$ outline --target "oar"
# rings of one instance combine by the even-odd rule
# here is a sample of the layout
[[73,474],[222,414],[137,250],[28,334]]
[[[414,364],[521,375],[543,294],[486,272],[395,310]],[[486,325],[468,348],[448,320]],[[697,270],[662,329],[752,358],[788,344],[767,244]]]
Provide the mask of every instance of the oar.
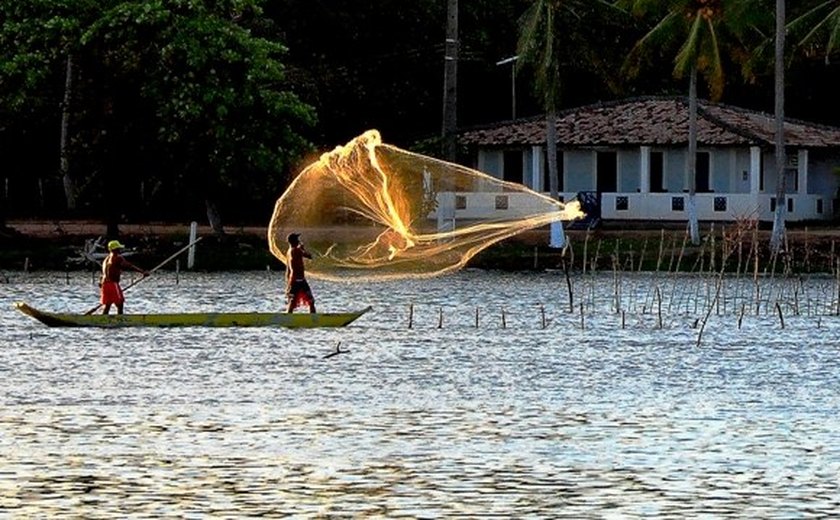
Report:
[[[167,264],[178,256],[201,240],[203,239],[203,237],[199,237],[182,248],[149,271],[147,275],[141,277],[123,288],[123,293],[147,278],[152,274]],[[86,312],[85,315],[89,315],[92,314],[102,307],[102,303],[101,303]]]

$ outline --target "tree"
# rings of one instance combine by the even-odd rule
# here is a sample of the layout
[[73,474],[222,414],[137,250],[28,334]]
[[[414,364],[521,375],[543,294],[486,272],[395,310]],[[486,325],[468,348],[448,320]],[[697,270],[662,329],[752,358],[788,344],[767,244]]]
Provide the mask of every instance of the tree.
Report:
[[[286,48],[263,35],[276,37],[262,16],[261,0],[229,0],[211,3],[198,0],[165,0],[85,2],[35,0],[2,4],[6,20],[0,34],[3,51],[0,69],[4,74],[0,95],[19,115],[34,108],[59,121],[55,108],[64,96],[60,89],[73,77],[72,104],[65,103],[65,120],[72,116],[74,124],[61,156],[74,155],[76,173],[86,171],[87,199],[105,206],[110,233],[114,233],[127,198],[141,180],[165,181],[176,194],[172,201],[185,205],[195,197],[204,201],[214,230],[223,232],[218,207],[234,193],[280,192],[287,171],[310,146],[302,134],[314,123],[314,111],[289,90],[281,60]],[[77,74],[67,74],[68,56]]]
[[[592,17],[598,6],[612,8],[611,4],[602,1],[590,2],[582,0],[535,0],[520,18],[520,34],[518,44],[519,59],[516,66],[521,67],[527,65],[533,66],[535,77],[535,88],[542,101],[546,116],[546,150],[549,175],[550,195],[553,200],[557,200],[559,195],[559,181],[557,159],[557,136],[556,132],[557,112],[562,96],[562,90],[560,69],[564,54],[585,46],[585,37],[581,37],[591,25],[587,25],[588,19]],[[563,247],[565,240],[563,236],[561,222],[554,222],[552,226],[552,247]]]
[[[726,50],[737,58],[738,51],[747,47],[746,41],[749,32],[760,26],[756,22],[763,12],[752,1],[738,0],[619,0],[618,4],[639,17],[650,17],[658,22],[633,47],[625,63],[624,71],[632,77],[639,73],[642,57],[650,52],[679,45],[674,61],[673,75],[679,79],[689,75],[689,127],[687,169],[688,195],[687,209],[691,240],[694,245],[700,244],[699,227],[695,198],[696,192],[697,106],[697,87],[698,73],[705,79],[711,99],[717,101],[722,96],[725,84],[722,51]],[[722,48],[723,41],[728,41],[730,46]]]
[[124,3],[106,13],[85,35],[84,40],[108,71],[118,78],[122,86],[138,83],[136,98],[148,112],[165,158],[174,164],[181,164],[184,181],[204,199],[210,222],[215,232],[223,233],[217,205],[229,196],[230,190],[255,185],[279,185],[275,178],[309,147],[300,133],[314,121],[314,112],[285,87],[284,67],[279,59],[285,51],[284,46],[254,34],[264,29],[259,25],[261,13],[260,1],[238,0],[212,5],[199,0],[177,2]]
[[[87,0],[33,0],[25,2],[0,2],[0,17],[4,22],[0,27],[0,71],[0,100],[12,118],[18,116],[31,120],[53,120],[60,129],[60,161],[57,171],[62,180],[67,208],[74,211],[77,204],[77,181],[70,168],[69,131],[71,116],[70,105],[73,98],[73,56],[77,51],[83,29],[95,19],[100,3]],[[61,106],[60,116],[55,110]]]
[[[798,37],[797,48],[804,49],[810,54],[815,54],[818,49],[823,49],[826,63],[830,62],[830,56],[836,49],[840,49],[840,1],[836,0],[821,1],[796,18],[786,27],[786,13],[784,0],[776,0],[775,60],[775,117],[776,121],[775,134],[775,167],[777,178],[776,205],[770,244],[772,251],[777,252],[781,249],[785,233],[786,196],[785,169],[784,105],[786,29]],[[828,37],[824,44],[817,40],[822,37]]]

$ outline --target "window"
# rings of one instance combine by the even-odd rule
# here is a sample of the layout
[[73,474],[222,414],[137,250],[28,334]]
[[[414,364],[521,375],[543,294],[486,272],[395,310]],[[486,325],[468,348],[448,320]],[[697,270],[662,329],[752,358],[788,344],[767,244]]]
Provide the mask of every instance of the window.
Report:
[[681,212],[684,211],[684,198],[682,197],[672,197],[671,202],[671,207],[672,211],[677,211]]
[[714,197],[714,212],[725,212],[727,209],[727,198],[722,196],[717,196],[719,197]]
[[629,209],[629,202],[627,196],[618,196],[615,203],[617,211],[625,211]]
[[508,196],[504,195],[497,195],[495,198],[495,210],[508,210]]
[[466,209],[467,205],[467,200],[466,196],[460,195],[456,195],[455,200],[455,209],[458,210],[462,210]]

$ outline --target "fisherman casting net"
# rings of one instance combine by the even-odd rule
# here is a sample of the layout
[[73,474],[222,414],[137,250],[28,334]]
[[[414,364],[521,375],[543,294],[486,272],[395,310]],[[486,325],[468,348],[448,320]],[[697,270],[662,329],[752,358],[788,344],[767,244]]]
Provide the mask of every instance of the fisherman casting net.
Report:
[[577,203],[563,204],[515,183],[506,182],[469,168],[403,150],[382,142],[378,131],[371,130],[326,154],[302,171],[276,203],[268,231],[270,251],[284,263],[288,245],[285,238],[292,232],[300,233],[313,259],[307,263],[307,272],[315,277],[337,280],[381,279],[435,276],[458,269],[480,251],[512,235],[559,220],[569,220],[583,216]]

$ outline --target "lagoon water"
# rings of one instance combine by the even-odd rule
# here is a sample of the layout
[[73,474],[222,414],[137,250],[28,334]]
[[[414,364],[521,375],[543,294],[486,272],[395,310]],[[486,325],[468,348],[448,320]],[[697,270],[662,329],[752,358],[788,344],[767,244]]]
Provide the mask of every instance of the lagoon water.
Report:
[[[13,310],[13,301],[23,300],[45,310],[82,312],[97,303],[90,274],[12,273],[0,289],[0,518],[92,518],[390,517],[413,518],[463,517],[638,518],[664,517],[805,518],[836,516],[840,510],[840,317],[817,312],[827,291],[822,281],[805,281],[799,316],[785,310],[784,329],[774,312],[745,313],[739,329],[737,312],[711,312],[698,346],[698,309],[678,304],[663,318],[630,300],[647,298],[642,289],[623,288],[622,313],[609,308],[616,281],[606,274],[575,285],[579,295],[590,291],[592,306],[569,314],[565,283],[560,273],[525,274],[466,271],[443,279],[357,284],[312,282],[322,312],[373,306],[374,310],[347,328],[312,330],[232,329],[51,329]],[[281,273],[182,274],[177,282],[172,273],[153,276],[128,292],[128,312],[273,310],[281,306]],[[688,278],[674,280],[674,288],[694,283]],[[327,357],[339,345],[346,353]]]

